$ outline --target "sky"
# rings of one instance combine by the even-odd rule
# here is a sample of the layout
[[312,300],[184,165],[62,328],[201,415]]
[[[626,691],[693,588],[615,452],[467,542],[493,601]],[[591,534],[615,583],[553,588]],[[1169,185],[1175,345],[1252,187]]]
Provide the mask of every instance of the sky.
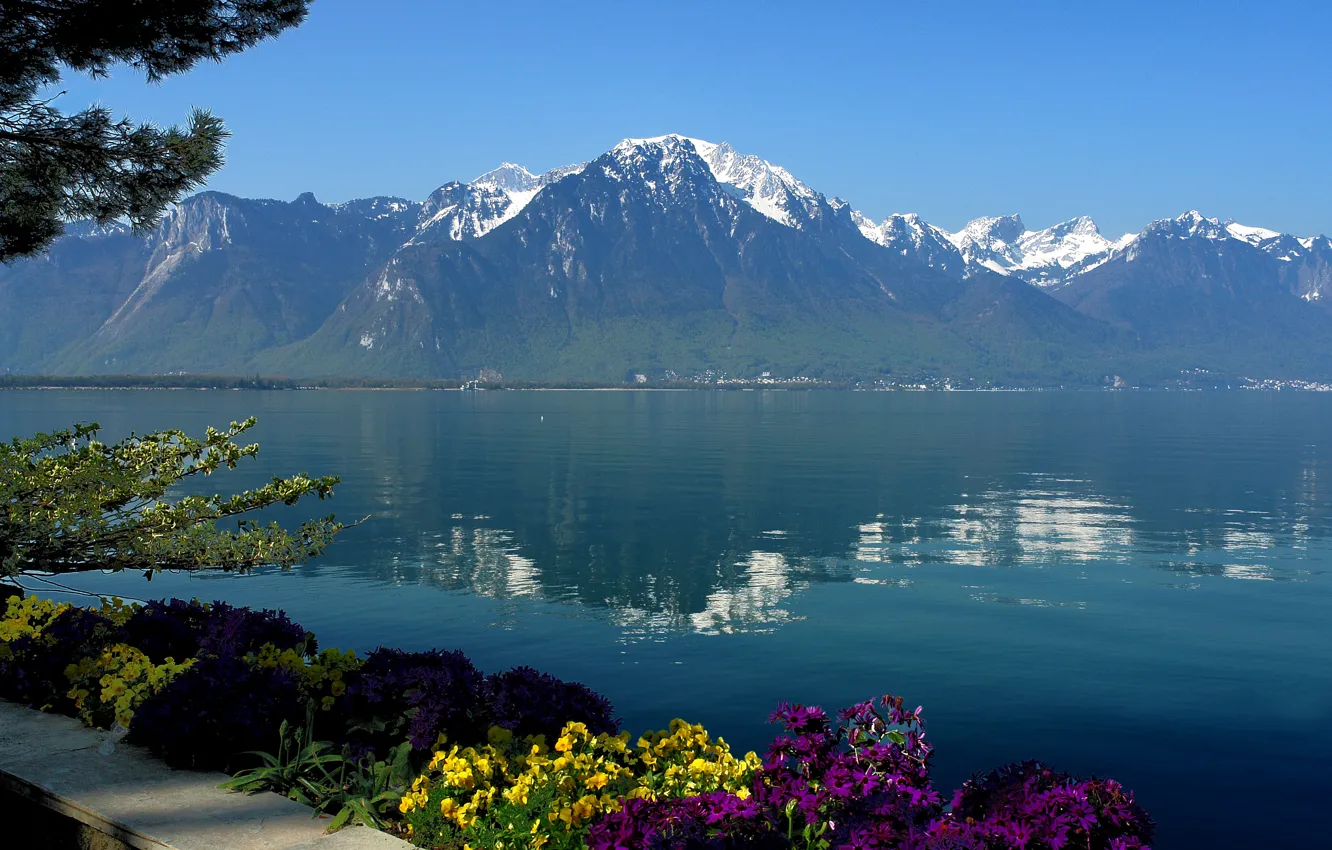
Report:
[[732,0],[652,2],[460,2],[445,0],[316,0],[306,23],[250,50],[151,86],[127,67],[98,82],[67,75],[59,105],[71,112],[96,101],[137,120],[176,124],[197,104],[220,115],[232,133],[225,167],[211,178],[209,188],[249,197],[291,199],[308,190],[325,202],[384,194],[419,199],[450,179],[467,180],[508,160],[538,171],[595,157],[623,138],[679,133],[733,146],[778,164],[818,191],[847,200],[874,219],[909,211],[952,231],[979,216],[1018,213],[1032,230],[1085,213],[1110,237],[1195,208],[1207,215],[1304,235],[1332,232],[1332,4],[1313,2],[1043,2],[899,2],[800,2]]

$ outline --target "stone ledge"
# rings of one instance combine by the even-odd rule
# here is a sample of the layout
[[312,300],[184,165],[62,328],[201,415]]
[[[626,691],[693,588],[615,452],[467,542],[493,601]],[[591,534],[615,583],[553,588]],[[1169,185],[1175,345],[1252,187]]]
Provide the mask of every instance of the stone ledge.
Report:
[[73,718],[46,714],[0,700],[0,790],[76,822],[133,850],[408,850],[410,843],[366,827],[354,827],[325,835],[327,819],[314,819],[308,808],[271,792],[251,795],[227,792],[216,786],[227,779],[223,774],[173,770],[136,747],[126,746],[114,734],[92,730]]

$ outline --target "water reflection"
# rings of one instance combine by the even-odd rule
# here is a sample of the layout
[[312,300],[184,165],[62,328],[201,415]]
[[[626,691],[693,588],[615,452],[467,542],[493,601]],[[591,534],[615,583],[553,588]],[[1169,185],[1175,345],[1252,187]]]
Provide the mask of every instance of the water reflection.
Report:
[[1016,489],[991,488],[974,496],[963,492],[960,502],[945,507],[942,516],[932,519],[919,516],[888,521],[881,513],[873,522],[860,524],[855,556],[859,561],[912,564],[942,562],[976,567],[1026,565],[1039,567],[1056,566],[1064,562],[1129,561],[1134,550],[1133,521],[1128,509],[1092,492],[1090,483],[1030,475],[1031,485]]
[[141,396],[106,394],[43,395],[43,406],[99,404],[100,411],[0,411],[3,430],[22,433],[95,416],[113,433],[168,423],[194,430],[250,412],[259,413],[267,468],[253,470],[254,485],[272,471],[338,471],[345,479],[335,505],[341,515],[371,517],[300,574],[315,579],[332,574],[397,586],[420,585],[499,600],[551,602],[615,624],[631,639],[675,632],[715,635],[770,631],[802,618],[802,600],[814,584],[834,582],[915,592],[926,583],[941,584],[959,599],[1035,607],[1097,604],[1073,587],[1034,589],[1037,575],[1066,583],[1095,573],[1189,589],[1209,581],[1308,581],[1322,578],[1331,562],[1323,435],[1327,399],[1225,397],[897,397],[795,393],[700,394],[636,393],[314,393],[306,394],[157,394],[151,422]]
[[[606,596],[600,608],[628,639],[649,638],[660,633],[689,632],[708,635],[768,632],[780,625],[800,618],[783,605],[815,581],[850,581],[851,566],[845,560],[827,559],[821,564],[805,557],[794,564],[783,552],[755,550],[738,557],[723,553],[701,604],[694,607],[670,574],[642,573],[634,594]],[[378,580],[396,584],[419,584],[503,601],[529,598],[550,601],[574,601],[580,596],[580,588],[550,582],[535,558],[525,556],[514,532],[477,524],[490,518],[479,516],[411,546],[400,540],[398,549],[377,572]],[[767,532],[762,537],[779,542],[784,532]]]
[[971,406],[1009,410],[1001,398],[895,400],[813,395],[490,394],[476,397],[411,396],[392,406],[364,404],[353,432],[329,431],[331,454],[369,467],[375,531],[342,550],[336,568],[390,583],[416,583],[498,599],[555,601],[612,623],[630,640],[681,632],[715,635],[770,631],[801,618],[802,598],[813,584],[833,582],[907,590],[925,581],[948,585],[959,599],[1032,608],[1095,606],[1077,587],[1027,587],[1041,573],[1063,582],[1119,569],[1125,581],[1148,580],[1185,589],[1210,580],[1305,581],[1328,567],[1328,502],[1319,474],[1325,462],[1313,418],[1226,397],[1223,417],[1188,400],[1138,398],[1126,409],[1102,397],[1060,397],[1045,412],[1030,398],[1004,415],[977,414]]
[[[1200,578],[1297,582],[1322,573],[1327,563],[1325,526],[1311,522],[1307,473],[1299,504],[1267,510],[1190,507],[1147,519],[1129,500],[1099,492],[1093,480],[1034,473],[1011,476],[1022,486],[977,486],[968,478],[962,491],[930,512],[892,516],[884,513],[835,533],[804,528],[752,530],[736,516],[712,517],[695,534],[588,543],[589,531],[577,518],[588,510],[589,495],[545,490],[552,501],[542,513],[565,515],[562,523],[501,528],[490,514],[451,513],[446,531],[421,533],[416,542],[394,537],[374,565],[376,579],[397,584],[415,583],[502,600],[536,599],[574,604],[615,624],[629,641],[682,632],[711,635],[767,632],[800,619],[798,597],[815,582],[838,582],[905,589],[944,566],[978,569],[987,577],[981,586],[955,580],[960,596],[978,602],[1040,608],[1086,609],[1093,601],[1005,592],[995,570],[1071,570],[1074,578],[1084,570],[1128,569],[1126,581],[1148,569],[1175,575],[1160,584],[1186,590],[1198,590]],[[582,487],[576,470],[562,483]],[[391,505],[396,496],[380,494]]]

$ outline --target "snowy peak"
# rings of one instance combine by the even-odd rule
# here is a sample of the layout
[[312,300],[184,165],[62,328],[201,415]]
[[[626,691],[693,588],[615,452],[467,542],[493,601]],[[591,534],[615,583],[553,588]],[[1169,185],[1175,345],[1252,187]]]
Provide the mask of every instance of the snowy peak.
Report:
[[950,234],[926,222],[915,213],[893,214],[877,225],[859,212],[852,212],[852,219],[865,237],[905,257],[913,257],[927,265],[958,276],[965,274],[965,261],[960,250],[950,240]]
[[1020,217],[1015,215],[979,218],[969,223],[960,231],[945,235],[961,254],[970,274],[981,268],[1002,274],[1016,276],[1040,286],[1053,286],[1102,262],[1133,238],[1127,236],[1113,242],[1105,238],[1091,217],[1080,216],[1038,231],[1028,230]]
[[610,180],[624,183],[637,182],[660,204],[668,203],[672,198],[697,197],[700,180],[711,185],[709,168],[701,158],[692,140],[677,134],[644,139],[624,139],[606,155],[594,162],[592,167],[600,167]]
[[584,168],[586,163],[559,167],[540,175],[535,175],[523,166],[505,162],[495,169],[479,176],[470,183],[452,182],[434,191],[422,207],[413,243],[433,236],[456,240],[479,238],[517,215],[544,187]]
[[1267,241],[1278,238],[1283,235],[1278,232],[1259,227],[1253,227],[1242,225],[1232,219],[1224,223],[1225,230],[1232,237],[1256,246],[1260,246]]
[[536,191],[520,192],[509,192],[487,183],[468,184],[455,181],[439,188],[430,195],[422,207],[412,242],[419,242],[425,239],[442,237],[456,241],[481,237],[500,224],[516,215],[521,206],[515,202],[515,196],[534,195]]
[[1040,231],[1024,233],[1017,241],[1022,257],[1020,267],[1035,283],[1057,283],[1106,259],[1115,250],[1133,237],[1125,236],[1113,243],[1104,237],[1093,220],[1083,215]]
[[1199,238],[1212,239],[1224,239],[1233,238],[1219,219],[1206,217],[1196,210],[1191,210],[1173,219],[1163,219],[1152,222],[1143,232],[1144,235],[1152,235],[1177,239]]
[[1068,236],[1097,237],[1101,236],[1100,230],[1094,221],[1088,216],[1078,216],[1065,222],[1057,224],[1038,232],[1058,237]]
[[714,144],[694,139],[695,147],[707,163],[716,179],[741,191],[747,203],[765,216],[789,226],[798,227],[816,215],[820,195],[801,182],[785,169],[772,164],[753,155],[739,154],[728,143]]
[[504,162],[497,168],[479,176],[470,183],[474,186],[484,186],[501,190],[520,192],[529,191],[538,187],[539,178],[522,166],[507,162]]
[[987,245],[1012,244],[1027,230],[1018,214],[997,217],[982,217],[969,222],[962,230],[955,234],[953,241],[961,247],[966,244]]
[[949,235],[949,239],[958,249],[969,266],[986,268],[1004,275],[1020,265],[1022,258],[1020,250],[1016,243],[1025,232],[1025,227],[1019,216],[1015,214],[1001,217],[984,217],[971,221],[960,231]]
[[787,226],[799,228],[818,216],[818,204],[823,197],[797,179],[787,170],[752,155],[739,153],[727,143],[715,143],[676,134],[643,139],[625,139],[612,151],[620,155],[639,149],[694,153],[704,161],[716,181],[732,187],[747,204],[765,216]]

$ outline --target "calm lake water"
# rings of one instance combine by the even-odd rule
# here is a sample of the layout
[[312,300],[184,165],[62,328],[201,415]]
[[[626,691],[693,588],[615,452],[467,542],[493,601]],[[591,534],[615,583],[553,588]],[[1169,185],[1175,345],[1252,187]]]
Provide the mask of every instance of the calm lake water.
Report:
[[1327,847],[1324,813],[1332,772],[1332,396],[1308,394],[862,394],[821,392],[394,392],[8,391],[0,393],[0,434],[28,433],[96,419],[110,436],[169,426],[193,431],[256,414],[260,461],[209,483],[220,490],[259,484],[272,473],[338,473],[344,478],[332,506],[344,520],[369,516],[309,566],[251,577],[82,576],[80,587],[135,597],[196,596],[285,609],[329,645],[461,648],[487,671],[526,663],[587,684],[611,697],[630,730],[661,727],[674,715],[699,721],[743,748],[761,748],[771,733],[764,720],[779,699],[836,707],[889,691],[925,706],[940,785],[950,788],[973,772],[1032,756],[1068,771],[1123,779],[1159,822],[1159,848]]

